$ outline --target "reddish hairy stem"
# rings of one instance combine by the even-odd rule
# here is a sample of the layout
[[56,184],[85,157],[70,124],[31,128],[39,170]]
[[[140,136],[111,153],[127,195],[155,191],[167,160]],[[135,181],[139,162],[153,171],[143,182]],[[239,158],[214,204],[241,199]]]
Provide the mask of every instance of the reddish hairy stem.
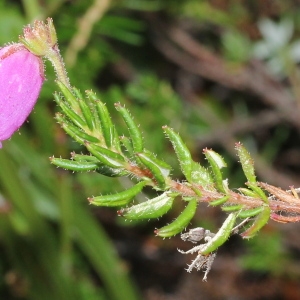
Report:
[[[272,214],[271,217],[274,221],[285,223],[290,222],[296,222],[300,221],[300,200],[292,195],[289,191],[285,191],[273,186],[260,182],[257,184],[272,194],[269,198],[269,205]],[[172,192],[177,192],[183,196],[196,197],[199,202],[204,202],[208,203],[224,196],[225,195],[213,189],[206,189],[202,186],[194,184],[193,186],[186,182],[180,182],[169,179],[167,184]],[[229,193],[229,198],[226,203],[232,205],[240,204],[243,205],[245,209],[249,209],[258,207],[267,204],[259,198],[255,198],[243,195],[244,194],[233,192],[232,189]],[[150,171],[146,169],[142,169],[138,166],[129,163],[128,167],[126,169],[138,178],[147,177],[153,179],[153,176]],[[299,214],[295,216],[283,216],[276,214],[279,212]],[[195,193],[195,189],[199,190],[199,194]]]

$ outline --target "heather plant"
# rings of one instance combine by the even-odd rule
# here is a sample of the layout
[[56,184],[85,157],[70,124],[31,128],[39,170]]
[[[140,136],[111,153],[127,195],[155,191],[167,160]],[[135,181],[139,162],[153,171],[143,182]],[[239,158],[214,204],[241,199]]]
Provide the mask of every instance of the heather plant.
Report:
[[[56,73],[56,81],[59,91],[54,94],[54,98],[61,111],[56,114],[55,118],[67,134],[86,149],[85,154],[72,152],[70,159],[50,157],[50,161],[55,166],[76,172],[93,171],[108,177],[130,177],[133,183],[131,187],[118,193],[88,197],[90,205],[116,207],[119,216],[129,220],[153,219],[161,217],[171,209],[176,198],[180,199],[187,205],[174,221],[154,231],[157,236],[164,238],[180,234],[183,240],[198,244],[187,251],[178,250],[183,254],[196,254],[187,271],[204,269],[204,280],[206,280],[219,247],[223,245],[231,235],[238,234],[244,239],[252,238],[271,220],[283,223],[300,221],[300,212],[298,190],[292,187],[288,192],[264,182],[256,181],[254,162],[250,154],[240,142],[236,143],[235,149],[246,180],[245,186],[237,189],[232,189],[227,178],[223,174],[226,163],[222,156],[213,150],[205,148],[202,153],[207,161],[207,166],[203,166],[194,160],[189,150],[180,135],[166,124],[161,128],[172,146],[185,179],[180,181],[172,177],[172,167],[145,146],[142,132],[128,109],[118,101],[114,106],[124,123],[128,134],[119,135],[105,103],[91,90],[87,90],[84,95],[69,82],[63,61],[59,52],[55,30],[51,18],[46,23],[37,20],[33,26],[25,26],[24,33],[20,38],[21,47],[33,55],[39,62],[41,57],[50,60]],[[185,232],[194,216],[198,207],[201,202],[213,207],[218,207],[228,215],[218,231],[214,233],[202,227],[193,228]],[[134,199],[148,186],[156,192],[157,196],[140,203],[132,204]],[[13,133],[10,129],[7,135],[3,134],[5,140]],[[4,101],[2,107],[9,107],[11,103]],[[3,66],[6,61],[6,56],[2,56]],[[29,110],[23,113],[26,119]],[[36,102],[36,96],[34,96],[32,102]],[[13,54],[7,57],[13,59]],[[20,73],[21,79],[24,73]]]

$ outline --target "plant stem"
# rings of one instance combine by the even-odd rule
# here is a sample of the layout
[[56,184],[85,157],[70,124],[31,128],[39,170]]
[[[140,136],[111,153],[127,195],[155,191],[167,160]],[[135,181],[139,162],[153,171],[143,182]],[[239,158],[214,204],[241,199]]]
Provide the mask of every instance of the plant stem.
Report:
[[59,50],[57,44],[52,48],[50,48],[47,52],[46,56],[52,64],[55,70],[57,77],[57,79],[61,82],[69,89],[71,93],[73,93],[72,90],[68,76],[66,71],[64,62]]

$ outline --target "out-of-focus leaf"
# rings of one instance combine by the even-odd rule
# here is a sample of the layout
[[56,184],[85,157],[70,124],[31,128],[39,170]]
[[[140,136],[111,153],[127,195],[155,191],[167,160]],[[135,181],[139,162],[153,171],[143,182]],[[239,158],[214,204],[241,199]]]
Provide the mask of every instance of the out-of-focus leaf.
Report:
[[225,52],[225,56],[230,60],[236,62],[243,62],[248,60],[250,56],[251,50],[251,44],[250,42],[245,35],[243,35],[236,31],[228,31],[222,36],[222,40],[224,47]]

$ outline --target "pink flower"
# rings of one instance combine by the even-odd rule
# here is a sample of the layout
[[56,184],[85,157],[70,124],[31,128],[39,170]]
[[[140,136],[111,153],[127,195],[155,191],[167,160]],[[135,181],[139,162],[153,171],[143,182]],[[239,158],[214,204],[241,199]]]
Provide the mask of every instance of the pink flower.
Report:
[[18,130],[25,121],[32,110],[38,98],[44,78],[43,63],[41,58],[33,54],[29,51],[21,44],[13,44],[0,49],[0,149],[2,146],[1,141],[5,140],[10,138],[14,132]]

